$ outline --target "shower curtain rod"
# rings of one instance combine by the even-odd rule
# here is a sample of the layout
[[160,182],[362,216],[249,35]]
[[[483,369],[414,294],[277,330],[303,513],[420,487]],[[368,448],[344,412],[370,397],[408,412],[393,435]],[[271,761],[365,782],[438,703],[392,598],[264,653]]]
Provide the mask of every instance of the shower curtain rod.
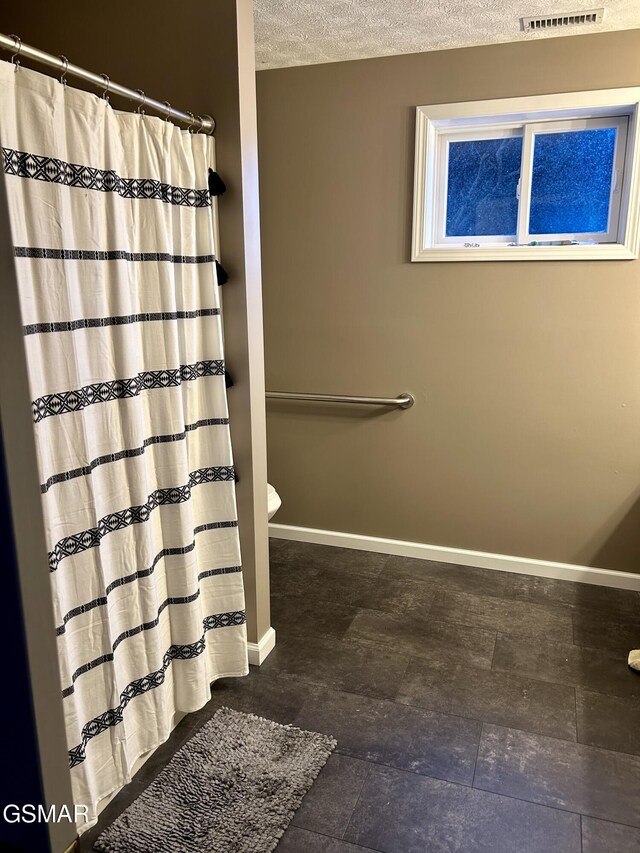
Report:
[[190,128],[195,127],[195,132],[202,132],[211,135],[215,128],[215,121],[210,115],[198,116],[172,108],[168,102],[161,102],[146,96],[142,90],[134,90],[111,81],[106,74],[96,74],[71,63],[63,56],[55,56],[23,43],[19,37],[14,35],[8,36],[0,33],[0,48],[13,51],[12,61],[18,66],[21,58],[29,59],[59,70],[62,74],[61,81],[68,75],[78,78],[103,89],[103,95],[116,94],[130,100],[138,102],[139,108],[148,107],[160,113],[167,119],[172,118],[188,124]]

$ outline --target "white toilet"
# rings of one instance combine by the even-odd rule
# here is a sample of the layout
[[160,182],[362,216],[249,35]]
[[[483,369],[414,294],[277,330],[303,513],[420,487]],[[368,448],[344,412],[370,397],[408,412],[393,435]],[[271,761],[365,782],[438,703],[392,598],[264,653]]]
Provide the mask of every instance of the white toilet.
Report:
[[280,507],[281,505],[281,501],[280,497],[273,486],[267,483],[267,497],[268,519],[270,520]]

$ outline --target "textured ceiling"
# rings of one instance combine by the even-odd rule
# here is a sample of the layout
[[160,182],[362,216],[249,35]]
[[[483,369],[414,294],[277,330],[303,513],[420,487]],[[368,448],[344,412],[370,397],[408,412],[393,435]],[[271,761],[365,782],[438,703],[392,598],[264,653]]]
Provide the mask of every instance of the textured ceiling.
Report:
[[598,8],[598,1],[580,0],[254,0],[257,68],[262,69],[312,64],[477,45],[636,28],[640,27],[640,0],[608,0],[602,24],[563,27],[552,31],[529,33],[521,31],[521,16],[542,16]]

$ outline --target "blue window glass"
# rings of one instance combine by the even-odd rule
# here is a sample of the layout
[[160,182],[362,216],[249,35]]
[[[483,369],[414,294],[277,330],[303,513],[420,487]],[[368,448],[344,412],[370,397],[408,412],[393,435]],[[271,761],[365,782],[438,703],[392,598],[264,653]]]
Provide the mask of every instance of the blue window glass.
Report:
[[608,232],[610,196],[616,137],[616,128],[596,129],[534,135],[534,148],[529,232],[533,234],[575,234]]
[[520,174],[522,146],[522,137],[503,137],[505,138],[454,142],[449,143],[448,177],[446,219],[446,236],[485,236],[492,235],[515,236],[517,228],[517,215],[518,205],[516,190]]

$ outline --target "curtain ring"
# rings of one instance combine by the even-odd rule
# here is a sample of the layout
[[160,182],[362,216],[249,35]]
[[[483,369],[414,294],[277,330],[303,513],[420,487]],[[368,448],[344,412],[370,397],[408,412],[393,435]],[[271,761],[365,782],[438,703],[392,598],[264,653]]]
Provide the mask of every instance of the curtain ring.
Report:
[[68,68],[69,62],[65,55],[60,55],[59,58],[64,66],[64,70],[60,78],[60,83],[66,87],[67,83],[66,79]]
[[[14,71],[17,72],[20,65],[19,57],[22,49],[22,41],[20,37],[12,33],[9,37],[14,39],[17,48],[16,52],[11,55],[10,60],[14,66]],[[13,60],[17,57],[19,58],[15,61]]]
[[143,108],[147,100],[145,92],[140,89],[135,90],[141,97],[141,101],[137,108],[136,112],[144,117],[145,114]]
[[187,111],[187,115],[189,115],[191,119],[191,121],[188,126],[186,130],[190,133],[193,133],[192,128],[196,121],[196,119],[193,113],[189,111]]
[[165,121],[169,123],[169,116],[172,110],[171,105],[168,101],[164,101],[166,102],[163,102],[165,107],[167,108],[165,117]]
[[110,79],[108,75],[104,74],[100,74],[100,78],[101,77],[105,80],[106,86],[102,94],[102,98],[109,104],[109,96],[108,96],[110,85]]

